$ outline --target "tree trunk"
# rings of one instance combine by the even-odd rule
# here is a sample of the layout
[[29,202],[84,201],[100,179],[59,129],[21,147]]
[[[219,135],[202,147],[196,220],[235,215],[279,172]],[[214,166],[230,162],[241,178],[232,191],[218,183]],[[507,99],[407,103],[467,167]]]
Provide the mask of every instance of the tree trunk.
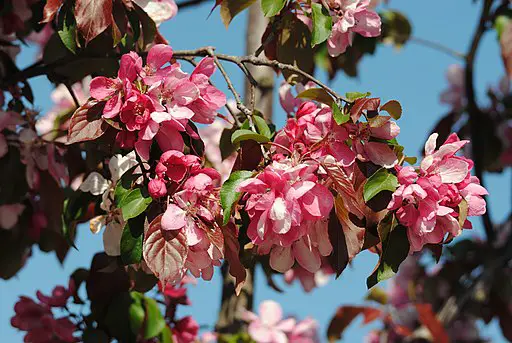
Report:
[[[215,331],[222,333],[235,333],[240,331],[244,327],[245,323],[240,320],[240,314],[245,310],[253,310],[254,282],[254,265],[247,270],[247,277],[243,288],[239,296],[236,296],[233,278],[229,275],[227,264],[222,265],[223,284],[221,305]],[[268,120],[272,119],[274,79],[274,72],[271,68],[248,65],[249,71],[258,83],[258,87],[252,87],[250,83],[246,79],[245,86],[245,101],[247,105],[251,104],[254,98],[254,105],[264,116]],[[249,8],[246,35],[246,55],[252,55],[261,46],[261,38],[266,28],[268,21],[263,15],[259,5],[255,4]]]

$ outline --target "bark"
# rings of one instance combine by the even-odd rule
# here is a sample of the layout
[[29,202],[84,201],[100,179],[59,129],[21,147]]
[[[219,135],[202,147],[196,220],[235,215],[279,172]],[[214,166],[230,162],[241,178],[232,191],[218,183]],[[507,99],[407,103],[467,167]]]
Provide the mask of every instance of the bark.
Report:
[[[247,269],[247,278],[240,295],[236,297],[233,279],[229,274],[227,266],[225,263],[222,268],[223,282],[221,306],[216,327],[217,332],[224,333],[235,333],[240,331],[244,327],[245,323],[240,320],[240,314],[245,310],[253,310],[254,282],[254,266]],[[247,65],[248,69],[258,83],[258,87],[252,87],[250,83],[246,80],[245,89],[245,103],[251,108],[254,104],[254,108],[262,112],[267,120],[272,119],[273,101],[274,77],[274,72],[272,68],[259,66]],[[246,36],[246,55],[252,55],[261,46],[261,38],[268,23],[257,3],[249,8]]]

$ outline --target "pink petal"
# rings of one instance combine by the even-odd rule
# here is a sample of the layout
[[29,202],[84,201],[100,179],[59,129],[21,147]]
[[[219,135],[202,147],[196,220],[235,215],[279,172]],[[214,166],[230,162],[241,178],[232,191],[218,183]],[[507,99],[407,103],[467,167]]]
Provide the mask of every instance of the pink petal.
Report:
[[118,84],[116,80],[101,76],[91,79],[90,88],[90,93],[93,98],[97,100],[101,101],[115,94],[118,90]]
[[274,246],[271,251],[270,256],[270,266],[275,270],[279,272],[284,273],[291,269],[294,263],[294,259],[292,255],[292,251],[291,247]]
[[171,60],[173,54],[173,50],[170,46],[163,44],[155,44],[150,50],[148,54],[147,60],[147,64],[151,65],[152,68],[158,69]]
[[268,326],[274,326],[280,322],[282,318],[282,309],[280,305],[276,302],[271,300],[266,300],[261,303],[259,307],[259,315],[261,319],[262,323]]
[[321,263],[320,257],[318,253],[313,251],[311,246],[306,245],[304,238],[299,240],[293,244],[293,254],[298,263],[305,269],[312,273],[314,273],[320,269]]
[[334,202],[333,196],[329,190],[324,186],[318,184],[304,195],[300,199],[302,206],[312,218],[318,219],[323,218],[328,216],[333,206]]
[[267,326],[263,324],[258,320],[259,321],[254,321],[250,324],[248,328],[248,332],[252,339],[260,343],[273,343],[273,337],[271,329],[267,328]]
[[135,149],[137,153],[143,160],[148,161],[150,156],[150,148],[152,144],[152,141],[148,140],[140,140],[135,143]]
[[206,77],[211,77],[215,71],[216,69],[215,62],[214,64],[214,59],[211,57],[204,57],[199,63],[194,70],[192,74],[192,75],[201,74],[208,76]]
[[182,209],[174,204],[170,203],[167,208],[162,218],[161,222],[161,226],[163,230],[179,230],[186,226],[186,212]]
[[469,164],[465,161],[458,159],[450,158],[444,161],[443,161],[437,166],[436,171],[441,178],[441,182],[446,183],[458,183],[464,180],[469,172]]

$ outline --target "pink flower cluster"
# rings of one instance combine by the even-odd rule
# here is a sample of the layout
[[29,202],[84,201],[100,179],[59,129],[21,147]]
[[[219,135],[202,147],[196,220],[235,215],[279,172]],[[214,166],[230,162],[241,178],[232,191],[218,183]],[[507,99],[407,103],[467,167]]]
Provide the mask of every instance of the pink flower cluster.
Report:
[[78,339],[73,336],[78,327],[67,317],[55,318],[51,308],[62,308],[66,306],[67,301],[72,295],[74,291],[74,283],[71,281],[68,289],[62,286],[57,286],[53,291],[51,296],[46,296],[38,291],[37,296],[39,303],[27,297],[22,296],[16,304],[14,308],[15,314],[11,319],[11,326],[27,332],[24,338],[24,342],[39,343],[67,343],[78,342]]
[[164,153],[156,167],[156,178],[149,182],[149,192],[155,199],[169,194],[169,199],[166,210],[162,218],[161,224],[163,230],[181,230],[186,236],[189,249],[185,266],[195,277],[201,277],[206,280],[210,280],[213,275],[213,266],[220,266],[220,260],[223,256],[222,250],[212,243],[207,232],[211,232],[215,226],[215,218],[220,213],[218,188],[220,184],[220,175],[214,168],[201,168],[201,161],[199,157],[192,155],[185,155],[179,151],[171,150]]
[[425,156],[418,169],[411,167],[396,167],[398,179],[400,186],[394,193],[388,209],[395,210],[399,222],[408,228],[407,232],[412,252],[421,250],[425,244],[436,244],[441,243],[447,234],[452,237],[457,236],[463,228],[471,228],[471,224],[464,216],[479,216],[484,214],[486,210],[486,204],[482,196],[488,193],[480,184],[477,177],[471,176],[470,172],[473,166],[473,162],[467,158],[455,155],[468,141],[459,139],[456,134],[450,135],[444,144],[436,149],[437,134],[432,134],[427,141],[425,147]]
[[313,273],[321,267],[321,257],[330,255],[332,248],[328,238],[326,220],[333,206],[334,199],[328,188],[320,183],[317,175],[318,165],[314,164],[310,165],[302,163],[294,166],[287,159],[280,162],[276,161],[255,178],[249,179],[241,183],[238,190],[245,193],[246,204],[245,209],[251,219],[247,234],[254,244],[258,246],[258,252],[262,254],[270,254],[270,264],[272,268],[283,273],[289,270],[296,260],[303,268]]
[[[276,134],[275,140],[276,152],[285,154],[289,151],[296,151],[301,154],[308,153],[310,158],[321,161],[328,155],[333,156],[338,163],[344,167],[352,166],[356,158],[363,162],[370,161],[378,165],[388,168],[393,167],[398,161],[396,155],[387,143],[381,141],[395,138],[399,134],[400,129],[390,116],[384,116],[380,115],[371,119],[367,122],[347,123],[338,126],[334,121],[331,109],[325,105],[317,106],[314,102],[309,101],[301,103],[294,118],[288,119],[285,127]],[[350,148],[346,141],[350,139],[353,144]],[[288,102],[284,103],[286,107],[292,108]]]
[[173,53],[171,47],[163,44],[158,44],[151,48],[147,56],[147,63],[143,66],[142,58],[135,53],[131,52],[122,56],[117,78],[96,77],[91,81],[90,92],[94,100],[106,102],[103,112],[103,118],[117,121],[121,128],[117,135],[116,139],[120,147],[130,149],[134,147],[139,155],[145,159],[149,159],[149,153],[153,140],[157,141],[162,151],[174,150],[183,151],[184,142],[180,132],[186,132],[193,136],[193,131],[189,124],[189,120],[199,123],[212,123],[217,115],[217,110],[226,104],[226,99],[223,93],[209,83],[209,79],[216,69],[213,58],[204,58],[190,75],[182,71],[179,63],[167,64],[171,62]]
[[270,300],[266,300],[259,305],[259,316],[252,312],[247,311],[243,314],[243,318],[249,323],[248,332],[252,339],[258,343],[314,343],[318,342],[317,332],[318,324],[314,319],[307,318],[302,321],[298,322],[295,318],[291,317],[284,319],[281,306],[277,303]]

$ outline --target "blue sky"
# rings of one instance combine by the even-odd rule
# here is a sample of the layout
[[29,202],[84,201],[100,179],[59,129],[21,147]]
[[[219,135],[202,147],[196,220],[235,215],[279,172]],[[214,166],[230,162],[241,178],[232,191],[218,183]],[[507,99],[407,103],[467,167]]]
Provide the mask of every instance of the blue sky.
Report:
[[[454,58],[428,48],[411,43],[400,50],[389,47],[380,47],[374,56],[364,58],[359,68],[360,74],[357,79],[351,79],[340,73],[331,86],[340,94],[350,91],[368,91],[384,100],[395,99],[402,103],[404,113],[399,122],[401,129],[399,140],[409,155],[418,155],[434,123],[450,109],[439,104],[439,93],[446,87],[445,70],[451,64],[457,62]],[[366,293],[365,281],[377,261],[377,257],[369,252],[362,252],[354,261],[351,267],[344,271],[340,278],[308,294],[304,293],[299,285],[286,286],[282,280],[277,280],[286,293],[280,294],[268,288],[261,272],[256,273],[255,304],[269,298],[281,303],[286,313],[301,317],[311,316],[320,321],[322,342],[330,318],[339,305],[361,303]],[[0,334],[4,342],[21,342],[23,335],[10,327],[9,320],[13,313],[13,306],[20,295],[34,296],[37,289],[49,293],[56,284],[66,284],[70,273],[79,267],[88,267],[93,255],[102,249],[101,236],[93,236],[86,227],[79,227],[77,244],[79,251],[72,250],[61,267],[53,254],[46,254],[34,249],[32,258],[16,277],[8,281],[0,281]],[[451,1],[441,0],[421,1],[391,0],[389,7],[403,12],[413,23],[414,36],[439,42],[461,52],[465,51],[476,22],[480,5],[468,0]],[[243,38],[245,31],[245,15],[237,17],[227,31],[224,27],[216,11],[207,21],[211,3],[206,5],[184,10],[174,19],[162,25],[162,32],[174,49],[191,49],[206,45],[215,46],[219,52],[241,56],[244,51]],[[217,270],[213,282],[201,282],[189,291],[193,306],[181,309],[181,314],[192,314],[200,324],[211,324],[215,322],[220,300],[221,288],[220,274]],[[480,103],[484,101],[486,87],[496,84],[504,72],[495,35],[491,32],[485,36],[480,48],[476,66],[476,81]],[[486,185],[489,190],[493,220],[500,222],[506,217],[511,207],[511,174],[509,169],[502,175],[486,175]],[[52,87],[45,78],[40,77],[31,81],[34,91],[37,105],[43,112],[51,107],[49,96]],[[356,322],[345,333],[344,342],[361,342],[368,328],[360,328],[360,322]],[[504,341],[495,322],[481,332],[496,342]],[[242,76],[235,67],[227,65],[227,69],[239,89],[243,89]],[[33,48],[21,55],[18,61],[20,65],[29,65],[33,60],[35,53]],[[463,237],[482,233],[480,220],[473,220],[476,230],[464,232]],[[284,112],[277,111],[274,116],[278,125],[284,122]],[[223,85],[220,75],[216,75],[216,85]],[[275,106],[279,109],[276,97]]]

